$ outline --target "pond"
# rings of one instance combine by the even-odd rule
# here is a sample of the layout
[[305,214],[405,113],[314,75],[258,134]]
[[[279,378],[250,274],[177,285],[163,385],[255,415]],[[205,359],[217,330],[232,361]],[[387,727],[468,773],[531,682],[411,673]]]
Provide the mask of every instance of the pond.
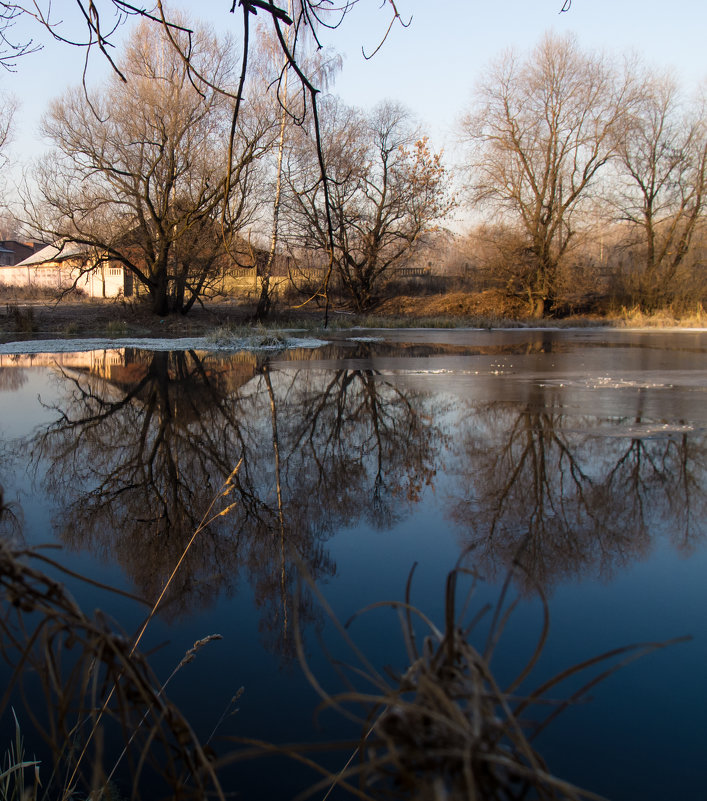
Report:
[[[614,654],[547,691],[548,705],[526,711],[522,725],[559,713],[531,742],[553,774],[614,800],[701,797],[707,734],[707,581],[707,332],[508,330],[372,330],[328,334],[320,342],[302,341],[289,348],[242,350],[150,350],[120,343],[72,352],[19,344],[0,346],[0,483],[12,513],[4,518],[4,535],[32,546],[55,544],[42,568],[62,580],[83,610],[99,608],[127,633],[134,634],[167,583],[168,589],[139,646],[163,683],[195,642],[218,633],[170,678],[167,692],[200,739],[220,754],[246,751],[250,742],[324,744],[307,754],[335,772],[346,767],[363,727],[332,707],[315,714],[321,692],[376,694],[386,666],[399,675],[409,667],[405,633],[410,624],[420,642],[430,630],[422,617],[379,602],[406,600],[444,631],[446,581],[457,567],[458,612],[469,589],[469,620],[489,606],[468,636],[481,653],[491,643],[490,666],[499,685],[506,686],[533,660],[531,673],[511,694],[514,702],[565,669],[615,650]],[[282,756],[228,762],[221,773],[224,790],[249,799],[289,799],[321,778],[298,760]],[[38,678],[26,676],[26,698],[50,718]],[[43,753],[20,699],[15,701],[28,745]],[[128,758],[113,775],[117,788],[130,797]],[[607,676],[565,709],[559,704],[606,671]],[[6,706],[0,743],[9,740],[15,725]],[[666,647],[625,650],[629,645],[677,640]],[[95,583],[119,587],[131,596],[108,593]],[[9,682],[10,667],[2,666],[0,682]]]

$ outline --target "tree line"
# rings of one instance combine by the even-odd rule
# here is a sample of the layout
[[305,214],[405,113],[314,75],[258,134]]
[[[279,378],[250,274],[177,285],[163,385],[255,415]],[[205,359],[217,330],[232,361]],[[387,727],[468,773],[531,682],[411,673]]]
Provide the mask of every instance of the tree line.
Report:
[[475,203],[500,215],[476,234],[490,246],[485,260],[510,287],[526,295],[530,309],[540,316],[553,313],[579,289],[588,292],[602,279],[611,279],[614,292],[647,309],[657,309],[687,296],[702,302],[705,288],[701,275],[704,259],[703,223],[707,168],[707,118],[704,94],[685,102],[676,80],[668,73],[658,73],[629,58],[618,64],[604,55],[583,52],[574,38],[548,35],[524,58],[509,52],[489,68],[479,85],[474,110],[463,118],[463,135],[470,147],[470,193]]
[[[677,80],[637,62],[584,51],[573,37],[548,34],[528,53],[507,52],[487,68],[458,127],[465,150],[464,164],[453,172],[406,109],[391,100],[366,113],[327,93],[319,99],[315,115],[302,84],[286,79],[300,67],[287,59],[273,36],[261,30],[245,84],[235,43],[187,20],[172,29],[144,19],[137,24],[108,80],[97,89],[74,88],[52,103],[44,118],[43,131],[53,146],[23,191],[25,224],[43,241],[78,243],[131,272],[157,314],[184,312],[224,284],[224,275],[243,268],[257,272],[260,318],[272,309],[277,258],[288,265],[286,278],[303,303],[337,298],[360,313],[374,308],[390,291],[401,268],[425,257],[442,272],[453,269],[439,247],[440,235],[453,210],[468,208],[475,223],[460,241],[472,291],[491,286],[523,299],[529,316],[554,316],[611,295],[651,311],[684,300],[704,300],[704,200],[707,177],[707,118],[704,95],[685,100]],[[323,87],[340,67],[336,57],[317,48],[299,60]]]

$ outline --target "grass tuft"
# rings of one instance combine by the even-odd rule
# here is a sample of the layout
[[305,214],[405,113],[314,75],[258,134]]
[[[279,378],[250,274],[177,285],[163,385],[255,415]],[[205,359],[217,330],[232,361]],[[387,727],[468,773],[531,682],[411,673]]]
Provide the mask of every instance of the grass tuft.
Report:
[[[376,603],[358,613],[342,627],[318,592],[319,598],[356,658],[354,662],[338,670],[350,689],[333,695],[326,692],[308,668],[302,643],[298,638],[298,653],[312,685],[322,697],[321,709],[331,708],[359,723],[361,736],[337,774],[319,767],[324,778],[298,798],[323,795],[326,800],[336,787],[366,801],[389,799],[426,799],[504,801],[529,797],[546,801],[596,801],[601,797],[554,776],[532,744],[533,739],[566,708],[585,699],[595,686],[617,670],[642,655],[687,638],[659,643],[645,643],[616,649],[565,669],[540,685],[526,689],[547,640],[550,616],[542,593],[543,615],[538,640],[523,669],[508,685],[500,686],[490,665],[516,601],[506,602],[514,574],[510,572],[495,607],[486,606],[472,614],[470,604],[478,578],[470,570],[454,569],[446,581],[444,623],[440,628],[411,602],[412,571],[408,580],[405,601]],[[349,627],[360,615],[377,609],[390,609],[398,619],[409,666],[402,672],[378,671],[350,638]],[[557,700],[557,690],[568,678],[581,687],[563,700]],[[460,578],[469,580],[461,606],[458,602]],[[300,750],[282,751],[313,766]]]
[[[24,744],[18,719],[13,708],[12,713],[15,724],[15,739],[10,744],[0,765],[0,801],[36,801],[41,783],[39,777],[39,762],[35,760],[25,760]],[[26,771],[32,771],[33,780],[28,785],[26,778]]]
[[271,328],[259,324],[252,326],[220,326],[207,335],[207,340],[214,345],[220,347],[228,347],[248,349],[256,349],[261,348],[274,349],[287,347],[288,337],[284,332],[275,327]]
[[35,318],[34,308],[30,305],[24,309],[20,308],[17,304],[6,304],[6,312],[13,330],[18,333],[34,333],[38,330]]
[[128,333],[128,327],[126,322],[122,320],[110,320],[106,326],[106,335],[111,338],[118,338],[126,336]]

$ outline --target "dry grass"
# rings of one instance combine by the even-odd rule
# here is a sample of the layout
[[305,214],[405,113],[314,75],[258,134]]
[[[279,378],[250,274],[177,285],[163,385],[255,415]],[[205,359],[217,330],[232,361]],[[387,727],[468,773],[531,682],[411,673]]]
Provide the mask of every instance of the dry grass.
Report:
[[482,292],[469,292],[459,291],[427,296],[400,296],[387,299],[377,308],[375,314],[390,317],[402,317],[414,320],[424,318],[442,318],[456,320],[460,318],[468,320],[517,321],[527,320],[527,303],[518,298],[510,297],[504,293],[494,290],[487,290]]
[[6,315],[9,322],[10,330],[16,333],[33,333],[37,331],[37,327],[34,310],[32,306],[23,309],[15,304],[7,304],[6,309]]
[[251,326],[235,325],[223,325],[216,328],[207,334],[207,340],[217,346],[241,347],[245,349],[277,349],[286,347],[288,343],[288,336],[276,326],[268,327],[261,324],[255,324]]
[[[368,801],[388,799],[515,801],[531,797],[546,801],[598,799],[593,793],[576,787],[554,775],[533,746],[533,739],[569,705],[579,702],[601,681],[639,656],[671,643],[643,643],[606,652],[536,684],[531,679],[548,638],[549,612],[541,592],[543,614],[537,643],[516,678],[501,687],[490,665],[518,600],[508,602],[514,574],[509,574],[496,605],[473,609],[477,577],[469,571],[455,568],[446,579],[444,621],[439,627],[412,603],[412,571],[403,601],[376,603],[342,626],[313,581],[302,576],[352,653],[350,663],[336,666],[346,690],[332,693],[324,689],[308,665],[298,620],[293,621],[300,665],[322,699],[321,709],[332,708],[359,725],[359,741],[281,746],[240,738],[231,752],[217,760],[208,743],[202,743],[165,692],[169,679],[161,685],[138,646],[193,541],[212,521],[233,507],[228,501],[237,467],[205,514],[161,592],[136,636],[126,636],[98,610],[91,617],[82,611],[59,580],[49,577],[47,570],[58,571],[100,587],[87,578],[71,574],[40,550],[15,547],[0,539],[0,653],[13,672],[0,698],[0,715],[7,708],[13,693],[21,695],[27,722],[44,737],[52,752],[52,768],[39,793],[38,781],[25,788],[25,772],[38,766],[24,758],[19,730],[5,770],[0,769],[0,789],[6,779],[7,799],[20,801],[26,789],[32,800],[68,801],[75,796],[107,799],[118,764],[123,764],[130,780],[130,798],[139,798],[146,777],[153,788],[156,776],[170,799],[227,798],[219,782],[219,770],[232,762],[273,753],[284,754],[309,766],[323,778],[299,796],[327,799],[334,790]],[[404,670],[381,672],[356,645],[349,632],[352,622],[374,609],[391,611],[401,631],[407,665]],[[340,769],[331,771],[309,753],[339,749]],[[193,659],[217,634],[196,642],[172,673]],[[119,753],[107,746],[117,729],[122,735],[123,750]],[[559,701],[563,682],[581,685]]]
[[[6,314],[0,314],[0,330],[9,333],[54,333],[65,337],[80,336],[157,336],[162,338],[190,336],[223,336],[233,332],[247,334],[291,328],[321,331],[323,324],[323,310],[313,306],[293,310],[281,304],[264,324],[253,323],[254,305],[246,298],[230,301],[206,301],[203,307],[194,307],[187,316],[177,315],[161,318],[153,314],[147,305],[138,301],[108,301],[67,299],[31,305],[15,303],[5,307]],[[508,297],[497,289],[480,292],[459,291],[442,294],[388,298],[370,314],[356,314],[344,307],[330,309],[330,328],[335,330],[356,327],[387,328],[473,328],[490,329],[516,327],[594,327],[604,325],[614,327],[704,327],[707,323],[707,315],[701,305],[671,309],[648,315],[636,308],[616,310],[605,315],[570,316],[556,319],[528,318],[526,305],[520,298]],[[19,316],[16,321],[9,309],[17,309]]]
[[701,303],[693,307],[682,307],[677,310],[670,307],[645,313],[638,305],[631,308],[622,307],[618,314],[609,318],[612,323],[618,327],[637,328],[702,328],[707,327],[707,313]]
[[[30,286],[20,286],[0,285],[0,299],[5,302],[9,301],[15,303],[19,302],[36,301],[55,302],[60,297],[62,293],[54,287],[42,287],[34,285]],[[74,292],[74,297],[78,299],[82,296],[78,292]]]
[[[22,548],[0,538],[0,654],[12,670],[10,680],[0,696],[0,717],[14,694],[20,694],[27,719],[48,745],[52,756],[51,776],[44,779],[43,798],[67,801],[79,790],[82,797],[105,798],[118,765],[124,760],[132,783],[131,798],[139,798],[143,777],[148,775],[159,780],[173,798],[224,798],[208,747],[199,740],[177,707],[166,697],[165,688],[175,672],[194,658],[198,651],[220,635],[211,635],[194,644],[165,683],[161,685],[138,646],[195,539],[217,518],[227,514],[235,504],[227,503],[240,462],[207,510],[155,602],[151,603],[69,572],[40,550]],[[108,592],[123,595],[150,608],[137,635],[128,637],[99,610],[89,617],[78,605],[61,582],[48,576],[46,569],[57,570]],[[24,781],[25,764],[20,742],[10,755],[7,776],[17,786]],[[119,755],[103,746],[117,729],[122,735],[123,748]],[[0,514],[8,513],[0,494]]]
[[[685,638],[659,643],[643,643],[613,650],[569,668],[530,689],[531,676],[546,643],[549,629],[549,614],[544,598],[541,632],[535,648],[517,677],[503,688],[496,680],[490,664],[516,602],[506,603],[513,576],[509,575],[495,608],[470,609],[477,578],[472,573],[457,568],[448,575],[445,592],[445,621],[441,629],[410,601],[412,572],[404,601],[373,604],[342,627],[315,586],[309,583],[353,654],[354,662],[337,667],[348,690],[329,694],[309,668],[298,631],[298,654],[305,673],[322,699],[320,710],[332,708],[360,727],[359,742],[275,746],[259,741],[239,739],[246,748],[227,757],[226,762],[275,753],[287,755],[320,773],[322,779],[297,796],[297,800],[313,797],[326,801],[335,790],[366,801],[409,799],[424,801],[517,801],[534,798],[543,801],[599,801],[600,796],[554,776],[531,741],[567,707],[583,700],[596,685],[634,659]],[[381,607],[390,611],[397,619],[406,649],[408,666],[402,673],[380,672],[352,640],[348,629],[355,618]],[[334,772],[317,762],[316,753],[342,749],[341,768]],[[555,695],[565,681],[583,677],[582,685],[562,700]],[[463,603],[458,607],[459,579],[471,582]],[[491,615],[491,622],[483,636],[478,630]]]

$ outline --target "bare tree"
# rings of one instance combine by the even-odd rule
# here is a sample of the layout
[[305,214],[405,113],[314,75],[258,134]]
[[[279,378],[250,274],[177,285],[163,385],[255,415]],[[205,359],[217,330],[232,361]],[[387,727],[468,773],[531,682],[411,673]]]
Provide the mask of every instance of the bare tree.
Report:
[[671,301],[677,289],[675,281],[688,254],[700,219],[704,211],[707,186],[707,116],[704,102],[694,102],[686,111],[681,103],[678,85],[670,76],[646,74],[639,100],[618,149],[619,182],[614,199],[619,218],[630,225],[641,263],[636,287],[639,301],[649,309]]
[[[86,49],[84,85],[91,53],[97,49],[110,63],[117,78],[124,82],[128,79],[111,53],[116,32],[132,15],[161,26],[166,39],[182,62],[191,82],[198,90],[219,92],[232,103],[230,132],[227,137],[225,198],[230,198],[235,134],[239,123],[249,65],[250,19],[260,11],[272,28],[288,68],[281,71],[279,85],[290,70],[300,84],[302,95],[306,100],[305,112],[311,116],[319,163],[327,222],[329,264],[324,282],[317,294],[327,298],[329,278],[333,268],[333,232],[328,197],[329,184],[324,163],[318,113],[318,79],[300,64],[301,42],[311,36],[320,49],[319,31],[323,28],[335,29],[341,26],[349,12],[358,4],[359,0],[349,0],[339,5],[326,0],[292,0],[287,12],[270,0],[240,0],[224,4],[224,11],[241,11],[243,43],[239,81],[235,87],[228,87],[213,81],[212,76],[204,72],[193,57],[193,31],[172,12],[167,11],[161,0],[149,7],[126,0],[74,0],[73,9],[78,12],[79,24],[68,22],[58,16],[50,2],[4,2],[0,1],[0,66],[12,67],[17,57],[41,48],[32,41],[11,36],[11,30],[17,18],[30,18],[59,42]],[[384,0],[380,7],[390,18],[377,46],[366,57],[376,53],[385,41],[395,23],[407,26],[397,9],[395,0]],[[282,26],[286,26],[294,33],[285,36]],[[328,322],[328,300],[324,323]],[[227,214],[222,210],[222,225]]]
[[330,98],[323,110],[321,121],[325,170],[330,180],[327,197],[310,140],[304,134],[299,137],[288,160],[286,175],[288,195],[285,205],[290,241],[301,248],[325,253],[328,249],[327,206],[331,214],[334,262],[339,278],[358,311],[374,307],[385,278],[409,256],[420,243],[422,235],[450,211],[454,203],[448,192],[447,172],[438,154],[433,153],[424,137],[413,126],[409,112],[397,104],[384,103],[367,116]]
[[12,137],[14,116],[18,106],[17,99],[11,95],[4,93],[0,95],[0,166],[4,167],[7,162],[7,155],[6,151]]
[[472,200],[510,214],[520,226],[536,265],[525,288],[533,312],[539,316],[551,313],[556,302],[559,275],[566,253],[580,223],[581,212],[600,171],[613,155],[627,123],[627,114],[634,99],[632,83],[627,69],[622,74],[602,56],[583,53],[573,38],[547,34],[524,60],[510,52],[491,66],[478,90],[478,105],[462,120],[463,136],[472,146]]
[[[228,159],[230,108],[222,92],[203,86],[197,89],[183,60],[164,38],[163,29],[141,23],[130,40],[119,66],[127,82],[115,75],[95,94],[75,89],[53,104],[43,124],[56,149],[42,164],[36,181],[40,202],[31,204],[32,223],[48,236],[89,246],[106,258],[121,262],[148,291],[154,312],[162,315],[171,311],[186,312],[219,273],[219,261],[234,255],[239,232],[254,214],[251,187],[259,157],[272,145],[273,115],[264,114],[256,98],[244,98]],[[196,29],[191,39],[191,62],[216,85],[229,87],[235,78],[230,44],[204,29]]]

